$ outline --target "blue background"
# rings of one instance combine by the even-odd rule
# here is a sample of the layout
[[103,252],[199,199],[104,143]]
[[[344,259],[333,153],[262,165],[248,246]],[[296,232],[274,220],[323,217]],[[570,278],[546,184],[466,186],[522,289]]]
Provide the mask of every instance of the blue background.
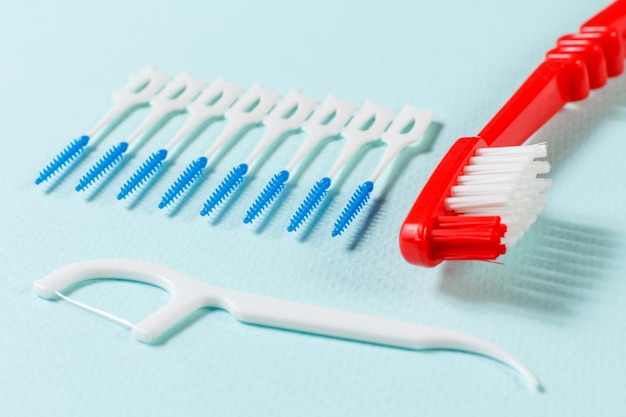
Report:
[[[316,1],[140,2],[136,1],[58,2],[13,2],[4,5],[0,18],[0,144],[0,260],[0,332],[0,410],[3,415],[105,415],[344,416],[348,415],[619,416],[626,414],[626,332],[623,191],[626,115],[626,78],[615,79],[584,102],[567,107],[533,139],[549,143],[554,182],[547,207],[537,224],[502,260],[504,265],[466,262],[425,269],[406,264],[398,252],[396,232],[434,166],[457,137],[476,134],[533,69],[559,36],[574,31],[608,1],[529,0],[524,2],[478,1]],[[148,63],[173,76],[183,69],[209,82],[219,75],[246,87],[256,81],[284,94],[291,86],[321,101],[329,92],[357,105],[368,98],[397,111],[406,103],[435,111],[436,122],[423,145],[404,153],[378,182],[373,201],[344,237],[330,239],[332,223],[355,186],[366,179],[384,148],[373,146],[338,184],[335,197],[303,233],[287,234],[286,223],[312,183],[328,170],[342,142],[330,142],[298,178],[282,203],[258,225],[244,226],[240,217],[268,178],[286,164],[304,136],[291,136],[256,169],[234,202],[209,221],[197,215],[203,201],[231,167],[242,160],[263,132],[263,127],[249,132],[213,167],[214,171],[175,215],[169,216],[155,208],[161,194],[187,163],[206,150],[224,123],[211,124],[179,157],[133,207],[114,200],[119,186],[148,154],[164,145],[186,118],[180,114],[146,142],[110,181],[89,197],[72,190],[78,179],[106,148],[123,139],[148,111],[137,111],[108,136],[50,190],[32,183],[39,172],[70,139],[86,132],[111,105],[111,93]],[[462,353],[405,351],[242,325],[221,311],[203,311],[165,343],[154,347],[135,342],[127,331],[64,303],[40,300],[31,291],[32,282],[66,263],[101,257],[127,257],[159,262],[219,286],[476,334],[507,348],[538,375],[547,390],[542,395],[531,391],[517,374],[493,361]],[[167,294],[151,287],[121,282],[100,282],[75,290],[74,297],[136,322],[166,302]]]

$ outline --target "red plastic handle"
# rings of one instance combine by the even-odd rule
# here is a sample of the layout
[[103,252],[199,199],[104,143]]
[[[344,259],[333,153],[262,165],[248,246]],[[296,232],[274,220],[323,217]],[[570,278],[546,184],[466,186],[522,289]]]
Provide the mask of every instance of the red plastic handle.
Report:
[[436,168],[412,207],[400,231],[400,249],[407,262],[432,267],[445,260],[473,259],[492,260],[505,252],[506,248],[500,241],[507,228],[501,224],[499,216],[475,217],[459,216],[445,209],[444,202],[469,159],[479,148],[487,146],[520,146],[568,102],[582,100],[589,95],[590,90],[604,86],[608,78],[621,74],[624,70],[624,58],[626,54],[626,0],[618,0],[583,25],[578,33],[561,37],[557,42],[557,47],[546,54],[546,59],[534,72],[476,137],[461,138],[457,140]]

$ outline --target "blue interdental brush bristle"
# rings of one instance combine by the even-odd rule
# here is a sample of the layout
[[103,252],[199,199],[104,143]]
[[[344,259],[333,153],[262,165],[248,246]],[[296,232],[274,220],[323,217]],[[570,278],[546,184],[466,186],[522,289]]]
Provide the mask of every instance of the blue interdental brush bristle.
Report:
[[48,180],[59,171],[64,168],[78,157],[84,150],[90,139],[88,135],[84,135],[74,140],[55,157],[52,162],[47,165],[40,173],[38,177],[35,181],[36,185]]
[[374,185],[372,181],[366,181],[358,187],[336,221],[331,235],[334,237],[341,234],[354,219],[366,204],[369,201]]
[[331,179],[325,176],[314,185],[291,219],[289,226],[287,227],[287,231],[292,232],[298,229],[302,223],[306,220],[317,206],[322,202],[323,198],[327,195],[327,191],[331,184]]
[[283,170],[274,175],[248,210],[243,220],[244,223],[251,223],[255,218],[259,216],[264,209],[269,206],[274,199],[284,190],[286,181],[289,179],[289,171]]
[[207,158],[203,156],[191,162],[182,173],[168,189],[162,197],[161,201],[158,206],[161,209],[165,208],[177,199],[202,176],[204,168],[205,168],[208,162]]
[[163,161],[167,158],[168,152],[165,148],[151,154],[131,177],[126,182],[121,188],[117,196],[118,200],[124,199],[157,173],[163,167]]
[[430,124],[434,116],[431,111],[416,109],[410,106],[406,105],[394,119],[391,124],[381,136],[380,139],[387,144],[387,148],[369,180],[360,185],[355,191],[349,201],[336,221],[331,235],[335,237],[343,233],[367,203],[370,199],[371,193],[374,187],[374,183],[402,149],[419,141]]
[[220,204],[243,182],[243,178],[248,170],[248,164],[242,163],[231,170],[205,203],[203,208],[200,213],[203,216],[208,215]]
[[89,187],[99,179],[107,172],[121,162],[124,153],[128,148],[128,143],[122,142],[117,145],[113,146],[104,156],[100,158],[81,179],[75,189],[77,191],[81,191]]

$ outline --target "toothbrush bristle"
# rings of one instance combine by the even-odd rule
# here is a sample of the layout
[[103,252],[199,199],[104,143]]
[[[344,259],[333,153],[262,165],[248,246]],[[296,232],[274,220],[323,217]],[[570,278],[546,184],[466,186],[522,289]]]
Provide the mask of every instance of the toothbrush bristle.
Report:
[[201,177],[203,170],[207,165],[208,159],[203,156],[190,163],[183,172],[168,189],[162,197],[161,201],[158,206],[161,209],[165,208],[177,199],[191,187],[191,185]]
[[93,184],[114,167],[121,162],[124,153],[128,148],[128,143],[122,142],[111,148],[100,158],[81,179],[76,187],[75,186],[76,191],[81,191],[87,188]]
[[452,187],[450,196],[445,199],[445,209],[458,215],[458,220],[452,221],[449,216],[440,216],[432,236],[439,244],[439,249],[447,253],[446,259],[496,259],[494,258],[476,258],[477,254],[484,252],[490,256],[516,243],[537,218],[547,200],[544,192],[551,184],[549,179],[542,177],[550,171],[549,162],[540,159],[545,157],[547,152],[545,144],[523,146],[480,148],[465,167],[463,173],[457,180],[457,185]]
[[326,177],[316,182],[293,216],[287,229],[290,232],[297,230],[301,225],[310,215],[313,211],[321,202],[326,195],[331,183],[330,178]]
[[250,223],[257,217],[268,207],[285,188],[285,184],[289,177],[289,171],[283,170],[274,175],[248,210],[243,220],[244,223]]
[[369,201],[374,185],[372,181],[367,181],[360,185],[355,191],[347,204],[336,221],[332,232],[332,236],[335,237],[343,232],[367,203]]
[[38,177],[35,181],[36,185],[48,180],[59,171],[64,168],[78,157],[84,150],[89,140],[89,136],[84,135],[79,138],[75,139],[56,156],[40,173]]
[[151,154],[130,178],[126,182],[121,188],[117,198],[119,200],[125,199],[130,194],[139,188],[159,171],[163,165],[163,162],[167,156],[168,152],[164,149],[163,149]]
[[208,215],[219,205],[243,182],[243,178],[247,172],[248,168],[247,164],[243,163],[232,169],[223,180],[205,203],[203,208],[200,213],[203,216]]

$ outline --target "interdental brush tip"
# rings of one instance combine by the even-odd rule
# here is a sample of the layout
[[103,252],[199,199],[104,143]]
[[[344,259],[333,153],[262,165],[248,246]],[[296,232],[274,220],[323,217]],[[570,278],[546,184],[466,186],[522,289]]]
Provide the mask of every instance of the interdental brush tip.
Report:
[[200,178],[208,162],[207,158],[203,156],[195,160],[189,164],[180,176],[179,176],[162,197],[161,201],[158,206],[160,210],[169,205],[182,195],[192,184]]
[[152,153],[127,181],[121,188],[117,198],[119,200],[125,199],[130,194],[139,188],[149,179],[159,171],[163,165],[163,161],[166,159],[168,152],[166,149],[160,149],[158,152]]
[[75,160],[84,150],[89,141],[89,136],[84,135],[74,140],[55,157],[40,173],[38,177],[35,181],[36,185],[48,180],[59,171],[65,167],[71,162]]
[[293,216],[287,229],[290,232],[297,230],[304,221],[309,217],[312,212],[321,202],[326,195],[327,191],[331,184],[331,178],[325,177],[315,183],[310,191]]
[[336,221],[332,233],[333,237],[340,235],[344,231],[366,204],[369,201],[374,185],[372,181],[366,181],[357,188],[347,204]]
[[248,164],[242,163],[230,171],[206,202],[205,202],[204,207],[200,213],[203,216],[208,215],[220,204],[243,182],[243,178],[248,170]]
[[128,142],[122,142],[112,147],[96,164],[95,163],[81,179],[75,189],[77,191],[81,191],[87,188],[97,181],[107,172],[115,166],[122,160],[123,154],[128,148]]
[[250,223],[266,209],[285,188],[285,184],[288,179],[290,174],[287,170],[283,170],[273,176],[248,210],[243,220],[244,223]]

